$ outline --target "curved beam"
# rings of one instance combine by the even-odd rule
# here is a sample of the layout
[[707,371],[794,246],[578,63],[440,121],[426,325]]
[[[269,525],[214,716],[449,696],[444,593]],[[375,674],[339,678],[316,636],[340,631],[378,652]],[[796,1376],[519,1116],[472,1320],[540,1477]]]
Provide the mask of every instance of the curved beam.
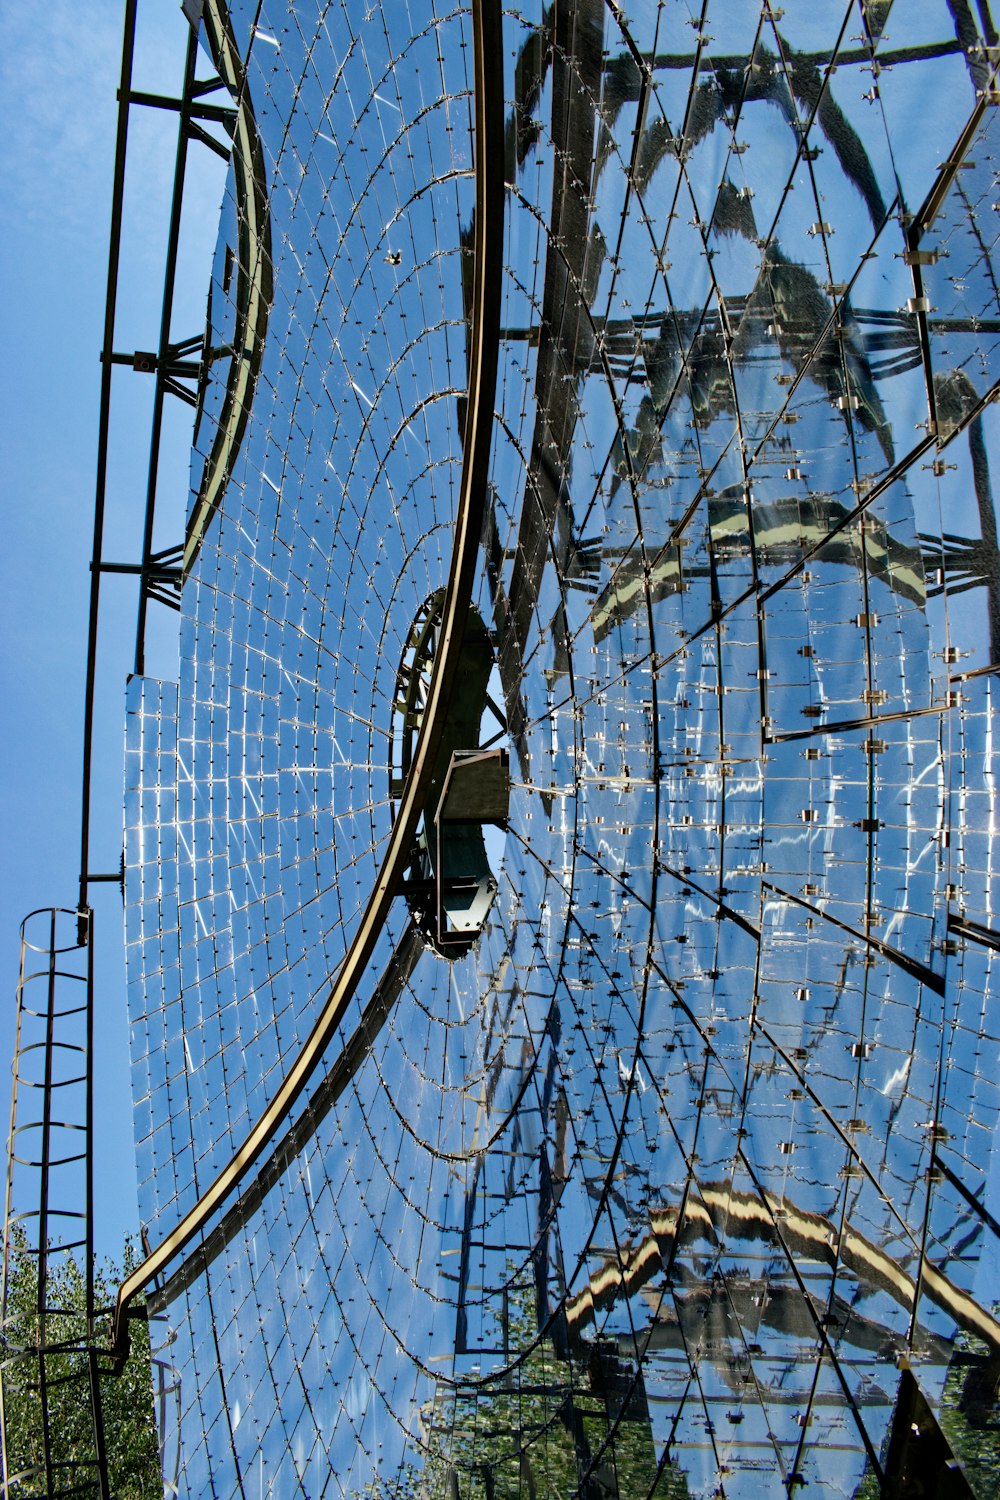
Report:
[[361,1068],[425,949],[425,941],[412,919],[405,929],[352,1034],[330,1068],[320,1080],[305,1105],[235,1201],[156,1292],[156,1306],[165,1306],[191,1286],[248,1222],[283,1175],[289,1170]]
[[182,578],[187,576],[198,554],[208,526],[224,494],[245,434],[260,368],[273,291],[270,225],[263,155],[242,59],[237,49],[225,0],[207,0],[203,14],[207,39],[220,78],[238,104],[232,151],[239,231],[239,252],[237,258],[236,319],[231,360],[223,408],[187,530],[182,562]]
[[435,767],[437,742],[451,701],[478,567],[478,551],[484,518],[499,352],[501,287],[503,263],[504,169],[503,85],[500,0],[473,0],[475,83],[475,165],[476,189],[474,281],[469,359],[469,389],[463,444],[463,466],[445,607],[425,715],[384,859],[360,922],[321,1013],[270,1104],[217,1178],[167,1237],[126,1279],[119,1292],[112,1332],[112,1353],[121,1360],[128,1352],[127,1322],[130,1302],[199,1234],[253,1167],[306,1088],[332,1040],[370,960],[408,860]]
[[[883,1292],[907,1312],[915,1307],[919,1286],[899,1262],[846,1221],[839,1229],[835,1221],[768,1194],[740,1191],[728,1181],[700,1184],[697,1197],[686,1200],[679,1211],[675,1206],[649,1207],[652,1232],[617,1262],[607,1261],[566,1304],[566,1317],[571,1333],[576,1335],[596,1319],[598,1311],[633,1295],[662,1271],[676,1238],[708,1235],[716,1239],[773,1239],[779,1211],[783,1244],[804,1257],[836,1269],[839,1265],[857,1276],[868,1288]],[[987,1343],[993,1355],[1000,1353],[1000,1322],[934,1264],[924,1259],[919,1288],[962,1329]]]

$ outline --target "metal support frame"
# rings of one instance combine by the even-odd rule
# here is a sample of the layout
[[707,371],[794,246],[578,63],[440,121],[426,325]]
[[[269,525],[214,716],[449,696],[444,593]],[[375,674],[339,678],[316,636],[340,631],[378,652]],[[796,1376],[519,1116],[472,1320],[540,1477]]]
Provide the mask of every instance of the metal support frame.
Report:
[[[496,889],[482,832],[484,823],[504,824],[507,816],[508,767],[506,753],[492,748],[507,731],[503,714],[488,693],[495,662],[492,640],[476,608],[470,606],[461,655],[461,665],[443,729],[438,732],[434,764],[407,871],[396,890],[407,898],[414,921],[438,952],[453,958],[468,950],[478,937]],[[389,790],[395,800],[402,796],[425,716],[445,603],[445,590],[439,589],[422,605],[408,636],[396,681],[389,763]],[[458,772],[457,762],[476,762],[471,781],[480,794],[477,807],[446,805],[448,782],[453,775],[467,778],[471,765]],[[500,731],[482,742],[482,726],[488,713]],[[504,794],[496,801],[495,774],[499,769]]]
[[497,888],[490,864],[483,832],[484,826],[506,827],[509,802],[509,759],[506,749],[452,751],[428,839],[434,838],[435,922],[438,951],[459,957],[470,949],[481,933]]
[[[178,104],[179,120],[155,378],[142,551],[142,568],[137,617],[134,674],[141,675],[144,670],[145,641],[147,606],[150,598],[165,600],[151,585],[148,572],[154,564],[153,535],[161,437],[165,396],[170,393],[197,407],[199,398],[178,380],[178,368],[185,369],[184,355],[204,345],[204,339],[175,344],[170,336],[188,148],[191,140],[196,139],[219,151],[228,161],[229,152],[203,130],[195,119],[196,83],[195,74],[198,52],[197,33],[192,29],[188,40],[182,94]],[[222,79],[211,80],[212,89],[222,87]]]
[[[177,98],[148,94],[131,88],[138,0],[126,0],[121,72],[118,93],[118,116],[104,329],[101,353],[101,380],[84,711],[79,904],[87,906],[89,884],[109,877],[90,874],[91,781],[101,582],[106,574],[132,575],[139,579],[134,672],[144,671],[148,603],[152,601],[179,611],[182,545],[154,551],[153,541],[159,457],[165,398],[171,396],[198,411],[207,381],[206,334],[178,340],[170,336],[188,147],[195,140],[228,159],[230,150],[203,127],[212,123],[233,134],[238,112],[230,105],[215,104],[205,97],[227,87],[222,77],[196,78],[198,43],[194,29],[188,41],[182,89]],[[120,263],[129,120],[132,108],[154,108],[177,116],[177,140],[157,349],[126,352],[115,348],[116,313]],[[103,560],[104,524],[111,432],[112,377],[116,365],[155,377],[140,561],[133,563],[110,563]]]
[[[179,610],[183,545],[154,550],[152,543],[163,404],[168,394],[198,410],[207,380],[206,337],[172,339],[170,334],[188,145],[196,140],[228,159],[230,149],[204,129],[210,123],[233,133],[237,114],[203,99],[226,85],[220,77],[196,79],[197,36],[188,40],[182,96],[174,101],[131,90],[136,38],[137,0],[125,1],[101,372],[84,700],[78,906],[34,911],[22,922],[13,1089],[8,1147],[0,1302],[0,1492],[30,1500],[82,1493],[111,1500],[99,1378],[110,1369],[103,1321],[108,1309],[95,1307],[93,1094],[94,970],[93,916],[88,899],[91,884],[124,884],[124,863],[114,872],[90,869],[91,792],[101,583],[106,574],[132,575],[140,581],[134,670],[142,672],[148,600]],[[157,350],[123,353],[114,348],[130,109],[136,106],[158,107],[178,114],[178,137]],[[104,559],[104,528],[109,466],[112,384],[115,365],[155,377],[141,557],[138,562],[111,562]],[[59,1304],[72,1265],[83,1281],[83,1306]],[[60,1429],[72,1411],[75,1443],[72,1460],[62,1456]],[[162,1362],[157,1363],[163,1400],[176,1388]],[[19,1420],[7,1428],[16,1398]]]

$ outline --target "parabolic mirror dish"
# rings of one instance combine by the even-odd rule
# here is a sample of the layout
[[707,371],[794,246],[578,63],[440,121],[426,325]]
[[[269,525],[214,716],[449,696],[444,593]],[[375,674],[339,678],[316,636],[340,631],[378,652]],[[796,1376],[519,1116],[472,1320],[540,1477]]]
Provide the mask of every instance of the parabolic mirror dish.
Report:
[[993,700],[1000,645],[997,526],[1000,182],[997,41],[986,0],[840,4],[581,0],[498,6],[205,0],[201,33],[239,110],[209,303],[208,365],[192,460],[179,683],[131,680],[127,764],[127,930],[141,1211],[152,1248],[184,1228],[152,1302],[164,1354],[178,1369],[181,1491],[194,1496],[648,1496],[877,1495],[958,1461],[972,1495],[993,1496],[998,1463],[997,1193],[987,1194],[998,1096]]

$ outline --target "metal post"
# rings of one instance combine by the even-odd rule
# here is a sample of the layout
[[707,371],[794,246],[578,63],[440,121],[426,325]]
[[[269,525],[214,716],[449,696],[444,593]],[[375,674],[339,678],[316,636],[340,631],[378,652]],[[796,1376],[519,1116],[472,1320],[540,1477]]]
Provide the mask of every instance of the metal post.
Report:
[[126,0],[118,115],[103,348],[92,556],[95,566],[91,577],[86,678],[84,705],[81,828],[80,889],[78,907],[86,908],[89,853],[90,792],[97,640],[105,505],[114,331],[120,254],[129,104],[135,38],[136,0]]

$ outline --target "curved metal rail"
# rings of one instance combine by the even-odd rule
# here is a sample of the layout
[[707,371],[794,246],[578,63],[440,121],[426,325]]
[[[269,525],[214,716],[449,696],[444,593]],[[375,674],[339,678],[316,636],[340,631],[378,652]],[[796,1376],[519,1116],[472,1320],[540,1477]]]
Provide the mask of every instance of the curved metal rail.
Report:
[[147,1309],[164,1307],[190,1286],[239,1233],[318,1130],[321,1123],[342,1096],[374,1044],[425,949],[425,941],[412,919],[407,925],[352,1034],[310,1096],[307,1103],[258,1168],[254,1178],[171,1276],[147,1300]]
[[262,148],[243,67],[224,0],[207,0],[203,14],[206,36],[219,76],[238,103],[232,155],[239,227],[236,300],[237,317],[232,356],[223,409],[187,531],[182,560],[182,576],[186,576],[197,557],[208,526],[224,494],[243,439],[257,383],[270,310],[272,283],[270,224]]
[[495,60],[501,55],[501,8],[498,0],[473,0],[475,91],[475,156],[476,202],[469,378],[462,474],[451,563],[439,643],[423,723],[383,862],[359,925],[317,1021],[273,1099],[234,1156],[179,1224],[124,1282],[119,1293],[112,1334],[112,1353],[123,1359],[128,1351],[127,1315],[132,1299],[198,1235],[254,1166],[307,1087],[337,1029],[365,971],[408,861],[435,764],[437,743],[455,683],[476,574],[485,505],[499,353],[504,201],[503,75]]

